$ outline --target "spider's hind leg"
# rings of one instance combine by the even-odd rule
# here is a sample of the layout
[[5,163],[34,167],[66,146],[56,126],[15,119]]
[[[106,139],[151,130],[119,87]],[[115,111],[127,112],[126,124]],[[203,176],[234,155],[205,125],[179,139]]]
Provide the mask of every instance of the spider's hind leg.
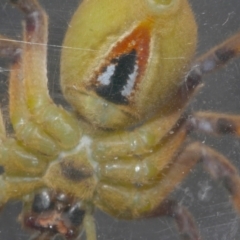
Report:
[[153,213],[148,216],[149,217],[156,217],[163,216],[170,217],[174,219],[178,229],[180,233],[181,238],[185,240],[201,240],[198,229],[194,220],[192,216],[187,209],[176,202],[172,200],[168,199],[167,199],[156,209],[155,209]]
[[[187,175],[196,163],[201,162],[204,168],[214,180],[221,182],[228,192],[235,208],[240,214],[240,177],[237,170],[224,156],[212,149],[198,142],[194,142],[187,145],[177,156],[165,177],[168,180],[160,182],[158,189],[158,194],[162,199],[165,198],[165,200],[159,201],[159,205],[145,217],[152,217],[167,216],[172,217],[175,221],[183,239],[194,240],[199,240],[201,239],[192,217],[185,208],[167,199],[167,196],[176,185],[183,179],[183,175]],[[147,199],[151,199],[152,193],[142,196]]]
[[[232,200],[234,206],[236,210],[240,213],[240,178],[239,174],[237,170],[227,158],[213,149],[203,144],[198,142],[194,142],[186,146],[182,152],[177,158],[176,162],[181,164],[186,165],[193,161],[194,162],[201,162],[204,168],[210,175],[214,180],[219,182],[223,184],[223,185],[229,193]],[[177,169],[174,170],[177,171]]]
[[4,175],[0,175],[0,190],[1,194],[0,199],[0,208],[2,208],[9,200],[13,200],[19,199],[25,195],[26,195],[35,190],[43,187],[44,185],[41,179],[35,178],[20,178],[8,177]]

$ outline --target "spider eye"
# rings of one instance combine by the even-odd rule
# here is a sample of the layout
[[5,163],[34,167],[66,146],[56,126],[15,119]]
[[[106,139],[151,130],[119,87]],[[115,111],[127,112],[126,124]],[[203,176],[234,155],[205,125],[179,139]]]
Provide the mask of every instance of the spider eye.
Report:
[[52,199],[51,198],[51,194],[47,191],[45,190],[41,192],[36,194],[34,197],[34,199],[32,205],[32,211],[36,213],[40,213],[44,211],[49,210],[51,207],[51,203]]
[[71,224],[76,227],[80,226],[83,222],[83,221],[85,214],[85,210],[81,208],[81,204],[77,203],[78,204],[73,205],[68,212],[67,215],[66,215]]

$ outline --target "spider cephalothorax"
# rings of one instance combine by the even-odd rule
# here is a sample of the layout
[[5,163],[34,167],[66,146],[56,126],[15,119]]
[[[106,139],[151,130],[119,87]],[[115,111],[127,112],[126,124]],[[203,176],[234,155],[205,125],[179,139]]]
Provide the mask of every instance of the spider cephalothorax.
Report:
[[181,234],[191,240],[201,239],[193,220],[187,210],[168,198],[169,193],[176,187],[200,160],[203,164],[206,170],[214,179],[223,181],[231,196],[236,209],[240,212],[240,178],[234,166],[221,154],[199,142],[186,141],[189,132],[199,131],[211,134],[240,134],[240,117],[224,114],[200,112],[189,115],[185,111],[186,105],[193,94],[198,90],[204,74],[210,73],[240,54],[240,34],[236,35],[191,63],[196,48],[197,34],[195,19],[187,0],[131,0],[114,1],[110,0],[84,0],[74,15],[63,44],[61,64],[61,85],[64,96],[73,108],[71,112],[55,104],[48,94],[46,70],[47,48],[47,16],[36,0],[11,0],[25,15],[23,39],[21,44],[2,35],[0,41],[0,56],[12,59],[9,81],[10,116],[15,135],[11,138],[6,136],[3,120],[0,126],[0,164],[5,168],[0,180],[0,203],[3,207],[10,199],[22,199],[24,206],[20,219],[24,227],[37,231],[32,239],[53,240],[60,238],[78,239],[84,228],[88,240],[97,239],[92,215],[94,206],[116,218],[131,219],[149,218],[166,215],[174,218]]

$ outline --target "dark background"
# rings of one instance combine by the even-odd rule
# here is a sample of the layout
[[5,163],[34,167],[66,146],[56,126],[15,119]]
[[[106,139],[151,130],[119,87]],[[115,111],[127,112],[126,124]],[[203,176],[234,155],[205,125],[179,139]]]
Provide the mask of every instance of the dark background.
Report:
[[[195,217],[198,224],[204,240],[229,240],[240,239],[240,224],[239,217],[233,210],[226,190],[211,180],[207,174],[202,170],[201,166],[197,166],[190,176],[177,188],[173,195],[180,203],[186,205]],[[197,55],[201,54],[216,44],[219,43],[240,29],[240,0],[190,0],[196,14],[196,18],[199,25],[199,44]],[[205,78],[206,84],[200,93],[193,101],[189,108],[196,110],[204,110],[219,111],[233,113],[240,113],[240,60],[231,63],[225,68]],[[177,240],[179,238],[172,219],[164,218],[128,222],[116,220],[97,211],[96,218],[99,240],[106,240],[110,239],[119,240],[160,240]],[[63,37],[71,16],[78,5],[79,0],[41,0],[40,2],[44,7],[49,15],[50,26],[49,33],[49,85],[50,91],[55,100],[62,100],[59,84],[59,62],[60,48]],[[15,222],[20,209],[20,203],[13,202],[8,205],[0,216],[0,240],[24,240],[28,239],[28,235],[24,232],[20,230],[20,226]],[[7,0],[0,0],[0,33],[19,39],[21,35],[21,14],[9,4]],[[240,171],[240,141],[232,137],[213,138],[201,135],[194,135],[193,137],[217,149],[227,156],[237,167]],[[2,107],[6,110],[7,98],[7,94],[6,90],[8,69],[6,63],[1,61],[0,76],[0,81]]]

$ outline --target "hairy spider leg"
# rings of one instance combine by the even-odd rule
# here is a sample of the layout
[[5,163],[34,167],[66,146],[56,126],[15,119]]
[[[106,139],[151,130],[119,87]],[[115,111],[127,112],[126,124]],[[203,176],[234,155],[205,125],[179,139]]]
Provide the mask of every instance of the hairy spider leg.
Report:
[[55,143],[54,139],[45,132],[40,125],[34,122],[32,117],[28,110],[27,105],[26,107],[25,91],[24,87],[22,65],[21,57],[17,58],[19,59],[15,59],[11,67],[10,76],[9,90],[10,110],[10,114],[11,122],[15,131],[15,135],[18,141],[22,142],[25,146],[40,153],[44,155],[50,156],[54,156],[59,153],[59,146]]
[[5,174],[0,176],[0,189],[1,193],[0,202],[0,208],[1,208],[10,200],[14,199],[18,199],[25,195],[29,194],[29,193],[34,191],[34,190],[42,188],[44,186],[43,183],[40,178],[27,178],[9,177]]
[[206,134],[211,134],[217,136],[228,134],[235,135],[233,136],[239,137],[240,135],[240,116],[238,115],[227,114],[210,112],[196,112],[191,115],[187,121],[187,126],[189,129],[189,131],[195,131],[202,132]]
[[203,76],[207,74],[211,73],[224,66],[231,60],[235,58],[240,56],[240,32],[233,36],[217,46],[211,49],[206,53],[196,59],[192,66],[192,67],[179,89],[179,94],[178,92],[180,102],[187,102],[196,92],[201,84]]
[[[165,215],[159,209],[163,201],[167,201],[167,197],[171,191],[175,188],[178,183],[182,181],[185,177],[198,162],[202,162],[205,170],[209,173],[214,180],[223,182],[224,185],[231,195],[234,206],[240,212],[240,178],[236,169],[225,157],[214,150],[200,143],[196,142],[187,145],[172,162],[169,166],[162,171],[162,179],[160,179],[158,184],[152,188],[146,189],[139,187],[131,188],[102,184],[98,189],[98,198],[96,199],[96,203],[101,208],[107,212],[109,211],[117,211],[117,214],[126,214],[118,217],[129,218],[143,218],[153,216],[155,217]],[[118,209],[116,210],[108,200],[108,196],[114,193],[115,203],[117,203]],[[186,231],[190,237],[195,230],[195,227],[190,227]],[[148,213],[148,209],[152,209],[152,206],[155,206],[154,210]],[[191,240],[195,240],[200,238],[192,237]],[[187,221],[191,222],[190,218],[187,217]]]
[[[59,153],[58,149],[59,145],[66,149],[75,146],[78,142],[80,136],[78,123],[73,117],[62,109],[55,106],[52,102],[48,94],[47,88],[46,67],[46,50],[47,28],[47,20],[45,14],[36,1],[21,0],[17,1],[12,1],[26,14],[23,45],[5,37],[1,37],[0,50],[1,57],[9,57],[12,61],[10,80],[10,114],[13,127],[16,131],[17,141],[5,137],[3,120],[1,127],[2,138],[1,151],[1,163],[4,167],[5,172],[1,177],[1,205],[4,205],[8,200],[19,198],[35,190],[44,186],[42,179],[37,177],[42,176],[46,169],[48,157],[52,157]],[[46,130],[42,129],[46,126]]]
[[157,208],[147,217],[157,217],[161,216],[172,217],[175,221],[181,238],[185,240],[201,240],[201,238],[198,229],[192,216],[187,209],[183,206],[182,206],[175,201],[173,200],[167,199]]
[[2,143],[6,138],[6,130],[3,118],[2,111],[0,108],[0,135],[1,145]]
[[168,134],[163,138],[159,142],[154,148],[151,148],[147,154],[143,154],[141,155],[137,153],[129,156],[119,157],[119,156],[100,161],[98,161],[97,175],[100,182],[108,185],[117,185],[124,186],[128,189],[135,188],[139,189],[154,187],[157,185],[162,178],[162,171],[169,167],[169,160],[173,159],[176,155],[177,150],[181,148],[183,143],[186,138],[186,134],[185,130],[179,131],[181,124],[179,121],[179,125],[171,132],[175,134]]
[[193,69],[196,69],[193,71],[198,71],[202,74],[207,74],[212,72],[223,66],[230,60],[236,57],[240,56],[240,32],[239,32],[217,46],[213,48],[205,54],[204,54],[197,59],[193,65]]
[[77,120],[61,107],[57,107],[52,101],[48,92],[47,81],[47,69],[46,65],[47,57],[47,38],[48,24],[47,17],[44,11],[35,0],[11,0],[25,15],[25,21],[23,43],[23,53],[22,62],[23,70],[22,77],[26,104],[33,120],[48,134],[53,138],[57,145],[64,149],[69,149],[75,147],[79,141],[80,137],[80,129]]
[[[7,137],[6,131],[3,118],[1,113],[0,124],[0,137],[1,143],[0,148],[1,156],[0,160],[0,164],[4,166],[4,169],[8,176],[22,177],[23,176],[32,177],[41,176],[47,166],[47,161],[42,161],[43,157],[41,155],[41,162],[36,155],[36,152],[33,152],[34,150],[30,150],[23,146],[24,143],[17,142],[15,139]],[[11,39],[4,36],[0,36],[0,57],[7,58],[12,61],[12,64],[10,73],[10,85],[15,81],[14,87],[10,89],[10,97],[12,103],[16,100],[16,96],[23,93],[23,88],[21,79],[19,80],[17,76],[20,76],[22,72],[20,68],[21,60],[22,44],[16,41]],[[30,122],[30,119],[23,119],[27,117],[27,111],[24,107],[23,97],[17,97],[19,101],[12,105],[17,106],[16,111],[24,112],[21,120],[23,123]],[[42,150],[35,143],[35,150]],[[21,138],[21,134],[17,133],[20,141]],[[42,153],[45,154],[49,151],[47,147],[47,150]],[[32,145],[32,141],[30,140],[28,144]],[[37,137],[35,135],[35,141],[37,141]],[[11,91],[14,91],[14,94],[12,95]],[[34,125],[33,123],[29,123],[30,125]],[[49,137],[45,134],[48,140]],[[35,128],[39,128],[37,125]],[[14,119],[14,116],[11,117]]]
[[131,156],[136,153],[139,155],[151,153],[153,148],[158,144],[162,137],[166,135],[171,129],[175,124],[176,120],[180,117],[183,111],[171,112],[165,115],[161,115],[161,117],[158,115],[154,118],[145,123],[141,126],[131,130],[127,131],[127,130],[115,132],[114,134],[109,134],[105,136],[102,136],[97,140],[92,143],[92,149],[95,155],[95,158],[100,162],[106,159],[111,159],[117,156],[122,157]]
[[[223,183],[223,184],[230,194],[235,208],[240,213],[240,178],[238,172],[234,166],[225,157],[214,150],[198,142],[194,142],[187,145],[177,158],[172,168],[172,174],[174,171],[176,175],[181,175],[183,168],[178,169],[179,165],[180,164],[186,167],[185,171],[189,171],[192,166],[192,162],[196,163],[198,162],[202,162],[204,168],[210,175],[214,180],[218,181]],[[184,239],[195,240],[201,239],[198,235],[196,235],[194,223],[188,215],[188,213],[183,213],[179,216],[173,214],[177,214],[172,210],[172,204],[170,199],[170,205],[168,205],[169,200],[165,200],[160,206],[153,211],[149,216],[152,217],[162,216],[167,214],[176,218],[176,221],[180,232]],[[179,225],[183,227],[185,231],[181,231]],[[191,167],[189,168],[189,164]],[[176,184],[179,182],[175,182]],[[175,181],[175,179],[172,180]]]
[[95,222],[93,215],[90,213],[86,213],[85,218],[84,216],[84,221],[83,223],[87,238],[87,240],[97,240],[97,236]]
[[228,159],[221,154],[214,150],[198,142],[196,142],[188,145],[182,153],[178,158],[186,162],[191,161],[201,161],[205,170],[209,173],[214,180],[222,182],[225,187],[228,191],[232,199],[234,206],[239,213],[240,211],[240,177],[238,172],[236,168],[230,163]]
[[[0,57],[8,58],[12,61],[10,79],[10,97],[11,119],[18,139],[21,143],[6,137],[5,128],[3,118],[0,118],[0,139],[2,142],[0,149],[2,156],[0,160],[0,164],[4,166],[5,173],[0,180],[0,185],[2,188],[1,205],[3,205],[10,199],[14,199],[19,198],[39,188],[43,188],[43,183],[36,177],[41,177],[46,170],[48,158],[58,153],[58,148],[51,137],[40,128],[38,124],[33,122],[26,104],[25,91],[23,84],[23,68],[22,51],[26,51],[24,46],[16,41],[8,38],[4,36],[0,36]],[[83,223],[88,240],[96,240],[96,236],[95,222],[91,212],[86,212]],[[49,233],[36,233],[31,239],[53,240],[60,236]],[[26,146],[21,146],[24,141]]]
[[[47,166],[46,162],[40,160],[34,153],[23,147],[21,143],[17,142],[15,139],[7,137],[6,130],[1,112],[0,121],[0,155],[1,153],[0,163],[4,168],[4,174],[0,176],[0,187],[1,191],[0,206],[2,207],[8,200],[12,199],[16,199],[21,197],[36,189],[41,188],[43,184],[40,178]],[[16,64],[18,64],[18,59],[19,59],[21,55],[21,45],[17,42],[3,36],[0,36],[0,57],[6,57],[15,62],[12,66],[13,69]],[[12,74],[16,74],[16,71],[13,71]]]
[[22,47],[20,43],[14,40],[2,35],[0,35],[0,57],[5,58],[7,58],[11,60],[15,59],[18,55],[20,55],[22,51]]

